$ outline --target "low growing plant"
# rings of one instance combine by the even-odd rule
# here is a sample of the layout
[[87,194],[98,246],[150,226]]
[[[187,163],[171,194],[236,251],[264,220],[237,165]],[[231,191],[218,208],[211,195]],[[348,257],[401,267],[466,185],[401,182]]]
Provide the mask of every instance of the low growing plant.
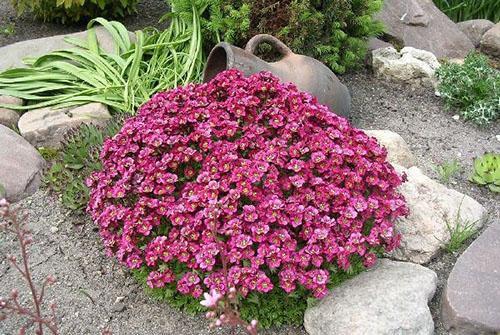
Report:
[[[376,262],[376,252],[394,249],[401,239],[394,229],[392,221],[408,212],[403,196],[396,191],[403,180],[387,161],[387,151],[362,131],[351,126],[348,121],[330,112],[313,97],[265,72],[246,77],[239,71],[229,70],[221,73],[209,83],[182,87],[158,94],[140,108],[137,115],[127,120],[119,133],[105,142],[100,156],[103,168],[87,180],[91,193],[87,210],[97,224],[107,252],[144,278],[150,288],[179,307],[189,307],[205,292],[215,291],[224,296],[232,286],[241,302],[241,316],[247,321],[258,319],[261,325],[292,321],[283,318],[289,308],[300,315],[309,298],[323,298],[344,272],[353,272],[357,264],[368,267]],[[228,262],[224,266],[223,255],[227,256]]]
[[461,166],[457,160],[452,160],[435,166],[435,170],[438,175],[440,181],[445,184],[448,184],[453,176],[454,176],[461,170]]
[[487,153],[482,156],[475,159],[473,167],[473,172],[469,179],[473,182],[480,185],[488,187],[491,191],[495,192],[500,193],[500,154],[496,153]]
[[477,53],[472,53],[467,56],[463,65],[451,63],[445,64],[438,69],[436,73],[439,80],[438,90],[448,107],[458,108],[464,119],[472,121],[480,125],[486,124],[496,120],[500,117],[500,72],[489,65],[487,57]]
[[70,130],[65,136],[61,149],[54,153],[53,150],[41,149],[46,155],[50,153],[51,157],[50,161],[51,165],[44,175],[44,181],[48,188],[58,194],[64,206],[74,211],[79,212],[85,208],[89,199],[89,191],[85,183],[85,179],[89,177],[93,172],[101,168],[101,163],[99,159],[99,152],[105,139],[116,134],[122,125],[122,121],[110,121],[106,127],[98,127],[94,125],[83,125],[78,128]]
[[63,23],[79,22],[80,21],[94,18],[100,16],[110,18],[120,18],[131,14],[136,13],[136,9],[138,0],[10,0],[20,16],[26,11],[32,12],[35,17],[44,21],[53,21]]
[[[210,6],[207,15],[202,22],[202,28],[207,47],[211,48],[216,43],[223,40],[243,47],[249,39],[256,34],[265,33],[276,36],[288,45],[295,52],[305,54],[316,58],[323,62],[335,72],[340,73],[359,67],[363,62],[367,48],[367,38],[383,34],[383,25],[371,17],[381,9],[383,1],[379,0],[330,1],[326,0],[285,0],[281,1],[267,0],[198,0],[195,2]],[[169,4],[177,8],[182,13],[189,16],[191,0],[168,0]]]

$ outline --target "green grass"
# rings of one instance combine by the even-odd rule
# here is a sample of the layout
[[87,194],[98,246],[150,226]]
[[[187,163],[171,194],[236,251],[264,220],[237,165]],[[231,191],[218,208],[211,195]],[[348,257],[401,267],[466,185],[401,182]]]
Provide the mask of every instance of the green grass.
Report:
[[492,21],[495,23],[500,21],[500,1],[496,0],[434,0],[435,5],[455,22],[459,22],[474,19],[487,19]]
[[450,183],[451,179],[459,173],[461,169],[461,167],[458,161],[456,160],[452,160],[435,166],[434,169],[437,174],[439,179],[442,183],[446,184]]
[[476,222],[471,222],[467,221],[463,222],[458,217],[454,222],[446,221],[447,230],[450,236],[450,241],[445,244],[444,248],[447,252],[451,253],[455,252],[468,240],[477,233]]

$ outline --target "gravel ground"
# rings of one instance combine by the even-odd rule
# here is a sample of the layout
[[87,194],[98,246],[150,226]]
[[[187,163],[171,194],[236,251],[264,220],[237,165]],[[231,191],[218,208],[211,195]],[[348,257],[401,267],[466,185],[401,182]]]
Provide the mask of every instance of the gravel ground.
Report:
[[[30,13],[26,13],[18,17],[9,0],[0,0],[0,47],[9,44],[19,41],[62,34],[77,32],[85,29],[86,24],[63,25],[51,23],[46,23],[33,19]],[[147,26],[157,26],[159,18],[169,9],[164,0],[143,0],[138,3],[137,15],[126,17],[120,20],[129,30],[133,31],[141,29]],[[3,30],[11,25],[14,30],[12,34],[6,33],[2,33]]]
[[[436,97],[432,90],[416,90],[378,80],[367,72],[362,72],[342,77],[349,88],[353,97],[353,124],[362,129],[387,129],[399,133],[405,140],[418,159],[418,165],[425,174],[435,179],[440,179],[434,169],[436,165],[455,160],[461,165],[461,170],[453,177],[449,186],[475,199],[488,209],[490,219],[478,234],[485,229],[491,220],[500,218],[500,195],[471,183],[467,179],[472,170],[472,163],[474,158],[488,151],[500,152],[500,142],[496,137],[500,132],[500,122],[490,126],[481,128],[471,123],[453,119],[455,112],[446,110],[440,98]],[[444,335],[450,333],[444,329],[440,315],[440,301],[443,288],[457,258],[475,238],[472,238],[463,245],[461,249],[452,254],[444,253],[426,265],[438,274],[438,285],[436,293],[430,305],[435,324],[435,335]]]

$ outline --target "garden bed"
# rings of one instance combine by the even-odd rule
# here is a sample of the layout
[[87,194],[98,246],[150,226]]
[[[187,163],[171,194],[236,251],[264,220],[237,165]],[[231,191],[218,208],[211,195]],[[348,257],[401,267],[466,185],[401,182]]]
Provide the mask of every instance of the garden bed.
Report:
[[[69,215],[53,197],[43,190],[19,203],[30,216],[30,226],[34,231],[35,243],[32,247],[32,261],[35,279],[39,280],[51,273],[58,277],[57,284],[50,289],[48,300],[57,302],[62,334],[90,333],[94,334],[107,327],[115,334],[211,334],[201,316],[192,317],[171,308],[166,303],[156,302],[147,297],[142,288],[129,273],[112,259],[106,258],[95,225],[91,223],[88,217]],[[452,118],[454,113],[446,111],[440,99],[434,96],[432,90],[414,90],[377,80],[368,71],[355,74],[345,75],[342,79],[350,89],[353,97],[353,124],[362,129],[388,129],[398,133],[404,138],[418,159],[418,166],[428,175],[437,179],[433,166],[457,159],[462,168],[460,172],[452,178],[450,187],[470,196],[483,204],[493,218],[500,214],[498,195],[467,181],[473,158],[487,151],[500,151],[500,142],[496,137],[500,132],[500,123],[483,128]],[[431,304],[436,329],[434,334],[447,334],[441,325],[439,303],[442,288],[459,253],[465,249],[465,245],[455,254],[444,254],[426,265],[438,273],[438,290]],[[17,274],[7,263],[6,258],[0,258],[0,282],[7,283],[0,288],[0,296],[6,295],[14,287],[23,287]],[[14,250],[13,241],[5,235],[0,235],[0,257]],[[262,332],[266,334],[306,334],[302,328],[283,328]],[[15,334],[13,320],[2,324],[2,334]],[[226,329],[223,333],[231,333]]]
[[[53,23],[45,23],[36,20],[28,13],[22,15],[18,17],[9,1],[2,1],[0,4],[0,47],[20,41],[62,34],[67,34],[80,31],[85,29],[85,24],[64,25]],[[120,20],[131,32],[149,26],[158,26],[158,21],[163,14],[169,9],[164,0],[143,0],[138,4],[137,15],[129,16]]]

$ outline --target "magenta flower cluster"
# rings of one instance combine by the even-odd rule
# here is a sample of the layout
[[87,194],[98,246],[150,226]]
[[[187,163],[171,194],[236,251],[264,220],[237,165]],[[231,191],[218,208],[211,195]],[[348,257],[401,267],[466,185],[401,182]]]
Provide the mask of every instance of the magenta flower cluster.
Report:
[[308,94],[297,90],[294,85],[281,83],[268,72],[245,77],[240,71],[227,70],[208,83],[181,87],[156,95],[140,109],[137,115],[127,120],[119,133],[104,143],[101,158],[104,167],[87,181],[91,194],[88,210],[98,225],[107,251],[131,269],[149,268],[148,286],[155,288],[171,283],[182,293],[198,297],[205,291],[215,291],[224,295],[231,286],[244,296],[251,291],[268,292],[277,286],[290,293],[300,284],[317,297],[326,295],[332,265],[347,269],[353,256],[361,257],[366,266],[372,266],[376,259],[373,249],[391,250],[399,244],[399,237],[392,226],[395,218],[408,214],[404,199],[396,190],[403,180],[386,160],[386,150],[362,131],[351,126],[347,120],[334,114]]

